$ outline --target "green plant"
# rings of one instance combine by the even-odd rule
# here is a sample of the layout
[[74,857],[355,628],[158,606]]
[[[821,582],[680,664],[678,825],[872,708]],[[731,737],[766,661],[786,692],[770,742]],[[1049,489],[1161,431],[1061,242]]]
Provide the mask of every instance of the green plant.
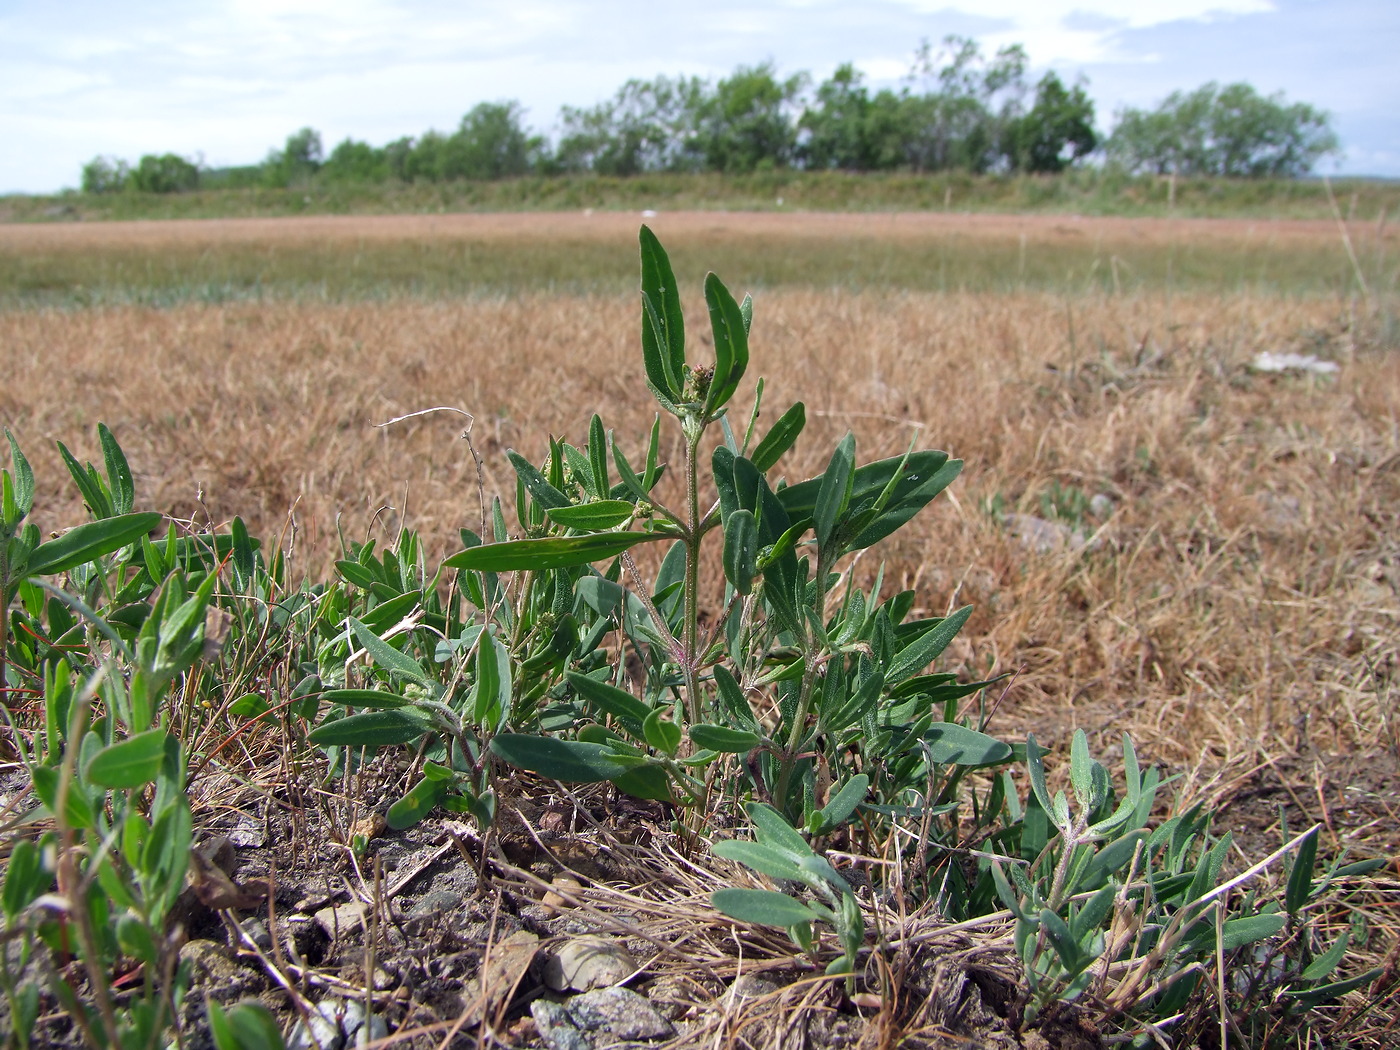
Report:
[[[11,437],[14,476],[3,472],[5,550],[0,562],[0,589],[7,621],[24,634],[8,666],[24,695],[37,695],[43,707],[40,727],[31,738],[12,727],[13,737],[53,831],[15,841],[0,893],[7,936],[20,938],[19,977],[6,957],[0,977],[18,1023],[14,1039],[27,1046],[39,1002],[31,961],[90,1046],[153,1046],[170,1023],[187,979],[178,964],[178,940],[168,937],[168,918],[183,887],[192,834],[185,747],[171,729],[171,712],[165,701],[171,683],[187,673],[204,652],[206,616],[217,576],[205,573],[193,589],[184,569],[173,569],[153,583],[140,553],[160,515],[130,513],[133,497],[129,468],[105,426],[100,432],[107,460],[106,479],[60,448],[96,520],[43,544],[34,543],[35,527],[17,528],[32,505],[33,481],[27,462]],[[63,971],[71,962],[81,966],[89,993],[82,999]],[[39,577],[66,572],[68,590]],[[10,616],[11,586],[21,601]],[[119,979],[127,986],[122,996],[113,991]]]

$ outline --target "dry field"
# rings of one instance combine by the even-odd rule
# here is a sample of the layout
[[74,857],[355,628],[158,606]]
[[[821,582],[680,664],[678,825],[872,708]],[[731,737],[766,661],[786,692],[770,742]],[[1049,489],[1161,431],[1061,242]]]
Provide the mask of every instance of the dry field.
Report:
[[[857,289],[768,278],[756,298],[751,375],[767,376],[769,419],[796,398],[808,404],[809,429],[786,463],[791,480],[820,471],[815,455],[851,429],[863,460],[900,453],[913,436],[967,461],[962,478],[897,544],[869,554],[932,610],[973,602],[978,607],[953,659],[969,672],[1015,670],[988,731],[1013,739],[1029,730],[1060,749],[1078,726],[1109,756],[1126,730],[1148,759],[1185,773],[1180,790],[1225,807],[1218,829],[1234,829],[1256,857],[1277,846],[1280,806],[1293,829],[1320,818],[1326,847],[1393,857],[1400,852],[1400,741],[1396,649],[1400,636],[1400,352],[1366,297],[1168,285],[959,291],[886,275],[882,286]],[[511,294],[312,300],[298,294],[247,301],[60,309],[31,305],[0,311],[0,419],[25,446],[39,478],[35,520],[48,530],[80,519],[52,441],[95,459],[98,420],[114,430],[137,472],[138,502],[200,525],[242,515],[255,535],[294,549],[294,564],[322,579],[346,540],[418,529],[438,555],[455,550],[457,528],[480,527],[477,476],[456,416],[374,425],[420,409],[445,405],[470,411],[488,493],[514,491],[504,448],[542,457],[549,434],[582,443],[593,411],[634,450],[654,417],[640,369],[635,292],[552,294],[534,284]],[[676,216],[654,222],[678,261],[693,341],[704,340],[699,288],[707,251],[736,292],[746,278],[723,271],[723,261],[776,250],[840,257],[858,242],[926,246],[942,238],[1047,259],[1089,243],[1097,257],[1227,254],[1268,243],[1267,267],[1320,258],[1337,288],[1353,270],[1331,224],[861,216]],[[560,249],[560,263],[634,254],[635,217],[536,215],[0,228],[0,253],[101,258],[103,252],[266,252],[313,243],[327,255],[457,239],[477,252]],[[1249,366],[1261,351],[1314,353],[1341,366],[1334,376],[1259,374]],[[1055,516],[1089,542],[1041,550],[1025,538],[1026,518]],[[1386,245],[1357,243],[1360,268]],[[1373,922],[1393,931],[1397,916],[1378,906]],[[1368,269],[1373,297],[1388,291]]]

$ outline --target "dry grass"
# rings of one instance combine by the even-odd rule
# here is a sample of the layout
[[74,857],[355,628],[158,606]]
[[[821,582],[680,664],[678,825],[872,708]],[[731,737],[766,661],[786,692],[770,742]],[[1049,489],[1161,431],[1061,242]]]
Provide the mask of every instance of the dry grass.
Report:
[[[978,607],[962,655],[969,665],[1022,669],[997,725],[1015,733],[1028,721],[1053,740],[1082,724],[1089,731],[1129,729],[1170,766],[1222,766],[1304,743],[1331,752],[1396,745],[1396,713],[1387,691],[1397,633],[1400,374],[1394,354],[1353,345],[1335,303],[1244,297],[1231,300],[773,292],[758,302],[754,354],[774,399],[805,399],[813,421],[787,469],[804,477],[824,465],[803,455],[854,429],[864,458],[898,453],[912,434],[968,461],[952,498],[884,552],[894,576],[932,607],[972,600]],[[73,523],[80,513],[51,445],[56,438],[94,457],[92,425],[105,420],[127,448],[145,501],[180,518],[222,522],[239,513],[271,543],[292,512],[298,564],[319,575],[338,554],[337,525],[350,540],[412,526],[445,554],[461,526],[479,526],[474,469],[449,416],[375,429],[371,424],[439,403],[471,410],[490,488],[509,495],[514,482],[499,453],[508,446],[538,457],[550,434],[582,441],[594,410],[635,450],[654,411],[636,376],[633,304],[610,298],[527,297],[505,301],[324,306],[274,305],[9,313],[0,317],[7,376],[0,415],[28,450],[41,479],[36,517],[46,529]],[[1005,509],[1037,513],[1051,486],[1110,496],[1115,507],[1090,552],[1036,554],[981,508],[999,497]],[[1343,360],[1338,380],[1267,377],[1246,370],[1252,356],[1263,349],[1317,351]]]

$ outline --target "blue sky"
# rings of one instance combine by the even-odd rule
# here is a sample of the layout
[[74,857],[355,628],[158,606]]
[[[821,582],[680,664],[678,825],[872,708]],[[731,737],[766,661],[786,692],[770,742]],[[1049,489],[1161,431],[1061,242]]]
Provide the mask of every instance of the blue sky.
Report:
[[517,99],[527,107],[530,126],[552,132],[561,105],[586,106],[611,95],[627,78],[683,73],[720,78],[741,64],[772,60],[782,73],[808,71],[818,82],[843,61],[854,61],[876,87],[898,83],[921,39],[938,41],[951,32],[976,38],[988,52],[1011,42],[1026,46],[1035,75],[1047,68],[1086,78],[1104,131],[1123,106],[1152,106],[1174,90],[1239,80],[1330,111],[1345,154],[1320,166],[1322,172],[1400,177],[1400,8],[1396,0],[769,0],[709,0],[681,5],[657,0],[514,0],[486,3],[440,0],[209,0],[191,3],[0,0],[0,192],[51,192],[77,183],[82,165],[98,153],[134,159],[143,153],[173,151],[216,165],[256,162],[302,125],[318,128],[328,149],[347,135],[377,144],[432,128],[448,130],[478,101]]

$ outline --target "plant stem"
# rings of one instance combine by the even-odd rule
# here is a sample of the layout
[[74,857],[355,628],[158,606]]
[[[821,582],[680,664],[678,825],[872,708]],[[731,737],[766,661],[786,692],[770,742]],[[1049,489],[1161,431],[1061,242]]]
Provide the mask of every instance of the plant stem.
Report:
[[698,665],[701,659],[698,642],[699,597],[698,592],[701,521],[698,491],[697,457],[703,430],[703,424],[685,425],[685,445],[686,505],[687,523],[684,538],[686,559],[683,589],[684,598],[682,650],[681,664],[685,682],[685,702],[687,721],[692,725],[700,722],[700,701],[698,681]]
[[[780,809],[786,810],[787,793],[810,710],[820,662],[820,647],[810,622],[805,622],[803,635],[805,643],[803,647],[804,672],[797,705],[787,744],[784,750],[776,793],[774,797]],[[826,582],[829,572],[826,551],[821,550],[817,560],[817,592],[815,604],[816,614],[822,616],[825,608]]]

